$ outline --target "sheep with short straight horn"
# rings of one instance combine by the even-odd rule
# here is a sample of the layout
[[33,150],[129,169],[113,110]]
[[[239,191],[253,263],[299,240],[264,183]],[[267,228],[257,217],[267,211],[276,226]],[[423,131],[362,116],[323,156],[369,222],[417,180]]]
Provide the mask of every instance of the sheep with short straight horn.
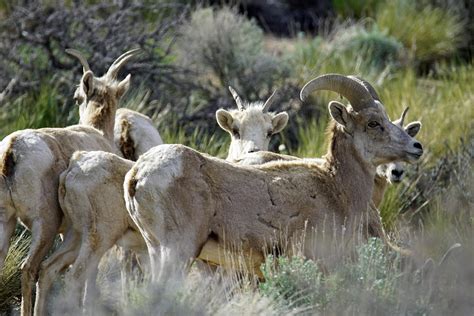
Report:
[[273,104],[276,96],[276,91],[264,102],[245,103],[233,88],[229,86],[229,89],[237,105],[237,110],[229,110],[219,109],[216,113],[216,119],[220,127],[231,135],[231,142],[226,160],[233,161],[238,159],[241,155],[268,149],[271,137],[284,129],[288,121],[288,115],[286,112],[276,113],[269,112],[269,107]]
[[[32,315],[32,288],[38,279],[41,279],[40,263],[53,245],[55,236],[67,226],[58,202],[57,191],[60,173],[65,170],[73,153],[78,150],[102,150],[114,152],[113,135],[116,108],[119,100],[129,87],[130,74],[122,81],[117,80],[118,72],[129,59],[136,54],[137,50],[128,51],[119,57],[102,77],[96,77],[91,70],[85,58],[77,50],[68,50],[68,52],[79,59],[83,67],[83,74],[80,85],[73,96],[79,105],[81,125],[76,125],[64,128],[47,128],[17,131],[7,136],[0,144],[0,270],[9,247],[9,241],[18,218],[32,233],[32,241],[28,255],[22,267],[22,315]],[[41,282],[38,282],[36,294],[37,301],[41,299]],[[43,314],[41,311],[44,306],[35,304],[35,313]]]
[[329,74],[315,78],[305,85],[301,92],[302,99],[315,90],[331,90],[347,98],[352,106],[347,106],[335,101],[329,102],[329,110],[333,120],[329,128],[329,145],[324,164],[320,165],[310,161],[279,161],[257,166],[239,166],[198,152],[182,145],[162,145],[152,149],[140,157],[125,178],[124,187],[127,208],[145,240],[153,269],[153,279],[157,279],[165,271],[158,269],[172,262],[188,266],[199,254],[203,246],[209,238],[215,238],[219,243],[262,254],[274,247],[280,246],[278,237],[282,231],[291,238],[298,236],[306,230],[322,228],[326,221],[332,224],[325,227],[326,236],[342,235],[343,230],[349,238],[355,230],[368,235],[367,224],[373,215],[370,209],[376,166],[398,160],[413,162],[419,159],[423,152],[421,144],[409,136],[404,130],[390,122],[380,101],[375,100],[365,85],[356,79],[336,74]]

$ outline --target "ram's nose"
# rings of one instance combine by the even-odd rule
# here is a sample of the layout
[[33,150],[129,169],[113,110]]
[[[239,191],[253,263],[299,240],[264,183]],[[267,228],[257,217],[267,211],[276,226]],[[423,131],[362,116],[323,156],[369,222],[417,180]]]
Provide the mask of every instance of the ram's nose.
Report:
[[404,170],[400,170],[394,169],[391,172],[391,182],[396,183],[400,182],[404,173]]

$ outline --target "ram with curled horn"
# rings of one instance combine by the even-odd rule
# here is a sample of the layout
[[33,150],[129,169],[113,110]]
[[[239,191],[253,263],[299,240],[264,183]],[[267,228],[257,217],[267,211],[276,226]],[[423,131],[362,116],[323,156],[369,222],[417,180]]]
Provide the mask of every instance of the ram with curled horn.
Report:
[[[35,313],[44,314],[45,301],[43,295],[43,289],[49,286],[44,270],[40,271],[40,264],[53,245],[56,235],[62,232],[67,225],[59,205],[57,192],[60,173],[65,170],[73,153],[78,150],[98,150],[115,152],[113,141],[115,115],[119,99],[128,90],[130,83],[130,75],[119,82],[117,75],[121,67],[136,54],[137,50],[129,51],[118,58],[103,77],[95,77],[86,59],[77,50],[68,50],[69,53],[79,59],[83,67],[83,74],[79,86],[73,96],[80,108],[80,125],[75,125],[64,128],[49,128],[21,130],[13,133],[4,138],[0,144],[0,223],[0,270],[9,247],[9,241],[18,218],[32,233],[32,242],[27,257],[23,265],[21,281],[22,289],[22,315],[32,315],[32,290],[38,280],[36,298]],[[42,267],[48,267],[46,261]]]
[[237,110],[229,110],[219,109],[216,113],[216,119],[220,127],[231,135],[231,142],[228,153],[227,160],[234,161],[243,155],[257,151],[268,150],[271,137],[281,131],[286,125],[288,121],[288,114],[285,112],[276,113],[269,112],[270,106],[275,102],[276,90],[264,103],[260,102],[244,103],[233,87],[228,87],[237,105]]
[[[349,100],[351,107],[333,100],[328,104],[332,121],[329,126],[328,151],[323,165],[303,160],[279,161],[257,166],[243,166],[234,164],[200,153],[183,145],[165,145],[156,147],[141,156],[126,176],[124,184],[125,198],[128,211],[146,241],[153,268],[153,277],[158,279],[170,262],[188,265],[199,255],[204,244],[211,238],[224,246],[241,248],[245,251],[263,255],[275,248],[284,249],[285,243],[278,236],[286,235],[290,238],[301,235],[306,229],[323,229],[326,237],[345,235],[349,238],[356,238],[350,232],[361,232],[366,236],[370,235],[369,224],[373,215],[369,210],[377,166],[397,160],[411,162],[418,160],[423,152],[421,144],[411,137],[401,128],[390,121],[380,101],[375,100],[367,89],[358,80],[337,74],[329,74],[312,79],[300,92],[303,98],[316,90],[327,90],[336,92]],[[315,257],[310,248],[305,248],[306,257]]]

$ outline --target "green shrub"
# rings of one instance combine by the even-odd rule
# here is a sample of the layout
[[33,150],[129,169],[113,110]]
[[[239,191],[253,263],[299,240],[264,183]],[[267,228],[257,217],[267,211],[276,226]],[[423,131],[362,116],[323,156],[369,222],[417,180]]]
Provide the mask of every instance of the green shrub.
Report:
[[445,10],[427,5],[424,6],[418,5],[416,1],[406,0],[393,0],[379,6],[375,19],[378,26],[384,31],[401,41],[410,53],[413,59],[421,61],[434,59],[453,54],[463,41],[463,37],[464,23],[456,13],[452,10]]
[[385,76],[396,71],[401,66],[405,65],[406,53],[402,44],[393,37],[379,30],[376,25],[354,24],[356,25],[340,25],[327,37],[316,37],[310,40],[300,37],[293,52],[286,56],[291,63],[294,75],[302,85],[309,79],[323,73],[357,74],[372,82],[381,76]]
[[360,25],[356,25],[348,28],[339,30],[333,37],[330,53],[332,56],[336,55],[336,58],[347,59],[360,59],[364,67],[368,68],[372,67],[378,70],[382,70],[388,66],[400,64],[403,58],[404,52],[403,45],[394,38],[380,31],[375,25],[371,27],[364,27]]
[[268,91],[273,87],[273,83],[281,74],[281,66],[277,59],[263,51],[263,32],[254,21],[238,14],[234,10],[227,7],[220,9],[214,9],[210,8],[200,9],[192,13],[190,20],[182,25],[179,31],[180,35],[176,45],[176,51],[180,65],[198,74],[202,84],[206,84],[211,89],[219,89],[226,91],[228,85],[232,85],[246,98],[258,98],[262,89]]
[[262,293],[274,299],[282,300],[292,308],[303,306],[314,307],[320,308],[325,305],[325,294],[323,289],[322,274],[314,261],[297,256],[289,258],[282,256],[275,259],[270,254],[262,266],[262,271],[266,281],[259,286]]

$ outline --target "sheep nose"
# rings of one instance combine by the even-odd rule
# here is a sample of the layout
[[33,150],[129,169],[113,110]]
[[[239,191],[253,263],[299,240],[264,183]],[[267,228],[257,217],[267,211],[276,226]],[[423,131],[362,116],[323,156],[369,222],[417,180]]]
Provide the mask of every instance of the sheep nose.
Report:
[[403,175],[404,171],[405,170],[399,170],[393,169],[391,172],[393,176],[398,177],[396,178],[400,178]]
[[413,146],[418,149],[422,150],[423,149],[421,143],[417,142],[415,142]]

